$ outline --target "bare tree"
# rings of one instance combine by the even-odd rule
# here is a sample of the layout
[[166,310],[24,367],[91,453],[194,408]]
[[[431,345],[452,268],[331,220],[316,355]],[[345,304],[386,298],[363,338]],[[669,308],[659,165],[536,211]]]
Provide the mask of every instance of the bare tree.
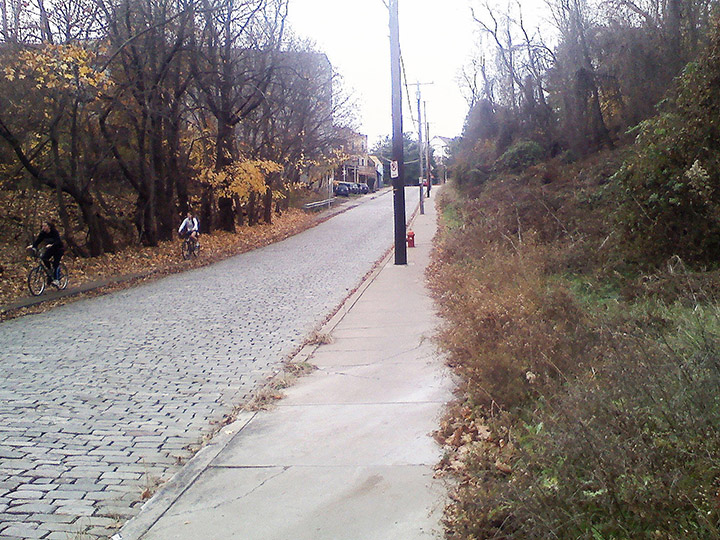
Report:
[[21,0],[1,0],[0,11],[2,19],[3,40],[7,43],[17,43],[23,41],[25,32],[22,25],[23,21],[27,21],[27,8],[26,3]]
[[[220,172],[238,158],[236,139],[236,126],[264,102],[266,90],[272,79],[276,55],[282,42],[287,8],[287,0],[267,2],[263,0],[222,0],[215,3],[211,0],[201,0],[204,10],[201,29],[195,39],[195,54],[192,65],[196,80],[197,91],[194,95],[199,104],[213,117],[216,130],[215,137],[215,170]],[[224,230],[233,231],[235,227],[232,197],[221,194],[218,198],[218,214],[217,225]],[[209,186],[204,189],[201,220],[210,227],[214,225],[213,212],[214,193]]]
[[595,65],[593,51],[589,38],[589,31],[592,27],[587,0],[555,0],[552,5],[554,19],[562,40],[557,54],[563,56],[557,60],[560,66],[558,70],[559,80],[574,90],[572,95],[563,95],[566,108],[566,124],[568,131],[576,134],[572,139],[578,141],[589,140],[590,147],[596,147],[601,145],[614,146],[604,118],[601,103],[601,92]]
[[[268,163],[266,176],[254,176],[252,197],[268,223],[272,218],[273,194],[282,191],[315,163],[328,159],[337,145],[337,120],[346,112],[345,101],[339,100],[334,74],[326,58],[284,39],[288,0],[2,0],[2,49],[0,55],[0,137],[8,153],[45,193],[53,189],[69,243],[82,253],[95,255],[116,249],[115,237],[152,246],[172,236],[178,214],[200,199],[203,228],[234,228],[241,197],[216,182],[205,182],[208,170],[225,179],[248,159]],[[82,231],[88,233],[85,245],[73,238]],[[127,200],[135,202],[128,214]]]
[[496,80],[489,72],[485,53],[481,50],[466,65],[462,67],[458,79],[461,90],[464,90],[465,96],[464,96],[469,108],[472,109],[480,100],[485,99],[492,103],[496,102],[494,96]]
[[522,6],[518,3],[513,10],[509,10],[500,16],[486,3],[481,17],[473,8],[472,14],[483,36],[487,37],[498,59],[494,73],[489,73],[484,54],[479,55],[480,60],[474,63],[474,72],[466,72],[465,79],[479,95],[471,97],[473,104],[477,104],[479,98],[486,102],[483,106],[483,115],[487,116],[489,107],[496,110],[496,97],[499,93],[498,105],[506,107],[509,112],[501,130],[504,134],[501,147],[505,147],[512,140],[513,125],[523,128],[528,136],[532,134],[545,138],[549,137],[553,124],[553,111],[547,101],[548,90],[546,80],[548,71],[555,63],[554,53],[543,41],[538,31],[527,28],[523,14]]
[[[105,158],[92,143],[97,134],[92,128],[92,115],[96,114],[101,83],[96,77],[96,56],[73,43],[73,37],[51,22],[51,14],[41,0],[36,5],[39,9],[34,13],[29,9],[21,16],[15,11],[15,24],[21,19],[25,21],[27,44],[16,43],[4,50],[3,61],[11,78],[3,92],[3,106],[0,115],[0,136],[10,147],[23,167],[39,184],[55,190],[59,215],[63,222],[66,240],[77,252],[84,253],[86,249],[75,240],[65,196],[69,195],[79,211],[81,220],[87,228],[87,253],[94,255],[115,249],[106,218],[98,205],[96,173]],[[97,30],[96,20],[88,17],[74,22],[87,35]],[[66,5],[70,10],[75,0],[66,0]],[[7,31],[6,35],[17,37],[20,33]],[[40,29],[38,33],[32,33],[32,28]]]
[[171,238],[176,216],[174,205],[174,164],[178,159],[178,131],[181,120],[179,104],[185,94],[191,77],[183,54],[191,34],[192,6],[182,1],[168,0],[122,0],[115,4],[99,0],[108,24],[108,36],[114,52],[111,64],[115,84],[113,93],[108,98],[105,110],[99,119],[102,133],[126,182],[138,194],[134,221],[139,238],[145,245],[156,245],[159,240]]
[[[299,49],[282,52],[278,57],[273,78],[266,90],[266,99],[241,125],[239,136],[246,153],[254,158],[271,160],[283,165],[282,185],[278,177],[267,187],[277,190],[285,188],[283,184],[297,182],[300,176],[312,163],[326,159],[339,144],[339,127],[348,123],[342,121],[349,98],[338,91],[337,78],[325,54]],[[270,208],[266,206],[264,216],[265,221],[270,219]]]

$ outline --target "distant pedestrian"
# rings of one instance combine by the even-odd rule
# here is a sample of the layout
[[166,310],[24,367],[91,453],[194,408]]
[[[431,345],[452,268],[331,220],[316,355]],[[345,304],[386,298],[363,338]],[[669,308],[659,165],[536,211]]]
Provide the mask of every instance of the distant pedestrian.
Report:
[[39,246],[45,248],[42,254],[42,261],[48,266],[52,260],[53,277],[56,282],[59,278],[58,270],[61,258],[64,254],[64,245],[59,233],[51,220],[47,220],[42,223],[41,230],[34,242],[28,248],[38,249]]

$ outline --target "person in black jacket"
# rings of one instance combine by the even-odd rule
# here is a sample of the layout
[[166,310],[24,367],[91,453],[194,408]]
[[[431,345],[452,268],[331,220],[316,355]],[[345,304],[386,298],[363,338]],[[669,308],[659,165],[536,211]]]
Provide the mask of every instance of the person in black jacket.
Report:
[[43,261],[47,266],[52,259],[52,266],[54,279],[58,280],[58,268],[62,257],[64,253],[64,245],[59,233],[52,222],[47,220],[42,223],[41,231],[33,243],[30,247],[37,249],[42,243],[46,248],[42,256]]

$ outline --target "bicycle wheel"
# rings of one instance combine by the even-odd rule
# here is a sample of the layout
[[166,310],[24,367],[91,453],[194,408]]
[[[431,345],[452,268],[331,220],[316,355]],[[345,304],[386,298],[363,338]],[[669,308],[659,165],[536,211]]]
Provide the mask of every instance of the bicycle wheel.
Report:
[[192,242],[192,256],[194,257],[198,257],[200,249],[200,247],[199,242],[196,240]]
[[63,290],[67,287],[69,280],[69,275],[66,267],[64,263],[60,263],[58,270],[58,283],[57,287],[59,290]]
[[39,265],[30,270],[27,281],[29,290],[32,295],[36,296],[40,295],[44,292],[46,284],[47,276],[43,268]]
[[191,256],[191,248],[188,240],[187,239],[182,242],[181,249],[183,259],[188,260]]

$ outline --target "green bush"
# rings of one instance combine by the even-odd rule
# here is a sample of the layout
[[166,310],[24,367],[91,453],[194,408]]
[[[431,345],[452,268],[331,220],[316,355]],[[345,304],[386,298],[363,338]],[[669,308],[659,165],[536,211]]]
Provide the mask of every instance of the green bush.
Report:
[[697,306],[693,309],[677,308],[648,314],[645,318],[650,329],[634,330],[632,339],[618,338],[619,332],[607,333],[609,357],[590,374],[571,383],[564,392],[545,401],[516,428],[518,449],[517,473],[500,503],[508,516],[504,538],[581,538],[596,539],[646,538],[685,539],[719,538],[720,510],[717,499],[720,452],[720,398],[716,392],[720,381],[720,323],[716,309]]
[[497,163],[499,168],[516,172],[520,171],[539,162],[545,157],[545,153],[542,147],[537,142],[524,140],[514,144],[498,158]]
[[620,204],[615,218],[626,255],[643,266],[656,266],[676,254],[691,264],[714,264],[720,257],[720,144],[720,126],[717,120],[720,115],[720,29],[716,29],[709,48],[699,61],[688,65],[678,80],[675,94],[666,100],[661,114],[640,124],[634,152],[614,177]]

